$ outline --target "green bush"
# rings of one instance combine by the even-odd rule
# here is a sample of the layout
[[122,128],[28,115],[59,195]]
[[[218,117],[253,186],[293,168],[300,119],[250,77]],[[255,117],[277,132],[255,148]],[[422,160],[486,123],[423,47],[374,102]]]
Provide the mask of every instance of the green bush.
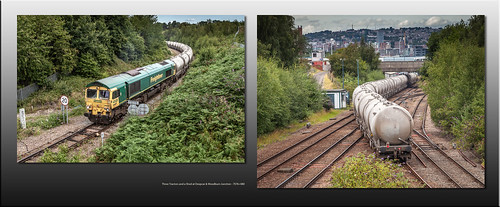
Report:
[[198,162],[208,163],[219,162],[244,162],[245,116],[244,48],[231,48],[224,56],[219,53],[214,57],[215,62],[209,65],[190,68],[188,72],[183,79],[183,84],[177,88],[169,95],[165,97],[163,101],[152,114],[144,117],[132,117],[116,132],[107,141],[103,147],[96,150],[95,161],[100,162]]
[[453,42],[440,44],[440,48],[434,54],[433,60],[429,64],[427,71],[428,75],[426,82],[423,88],[428,95],[428,100],[431,110],[431,116],[434,122],[438,123],[447,131],[453,135],[461,148],[474,148],[484,157],[483,143],[485,136],[485,71],[485,49],[468,43]]
[[396,163],[392,160],[385,160],[384,158],[376,159],[374,153],[366,156],[362,153],[359,153],[355,156],[346,158],[346,163],[341,167],[335,168],[332,174],[331,183],[332,184],[331,188],[408,188],[410,184],[409,180],[404,177],[403,168],[401,164]]
[[275,130],[274,129],[288,125],[291,121],[303,119],[314,112],[320,110],[323,104],[323,96],[318,85],[314,79],[305,72],[307,66],[299,65],[287,70],[280,67],[276,61],[259,58],[257,72],[257,115],[258,135]]
[[85,78],[78,76],[61,76],[60,79],[53,83],[51,88],[42,88],[25,99],[25,100],[17,102],[18,108],[25,108],[26,113],[30,113],[40,109],[51,108],[49,107],[60,109],[60,105],[59,100],[62,94],[68,96],[70,102],[69,103],[70,108],[78,106],[85,106],[84,90],[85,86],[89,83],[95,79],[89,78]]
[[73,163],[80,162],[81,157],[79,153],[73,156],[69,155],[69,148],[65,145],[63,144],[58,147],[59,151],[57,152],[53,152],[47,148],[44,152],[41,158],[40,162],[45,163]]

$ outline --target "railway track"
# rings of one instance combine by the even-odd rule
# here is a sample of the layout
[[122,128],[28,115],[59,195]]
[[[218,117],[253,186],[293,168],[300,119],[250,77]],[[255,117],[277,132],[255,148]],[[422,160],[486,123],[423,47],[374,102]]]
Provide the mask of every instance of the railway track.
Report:
[[[71,132],[64,135],[38,148],[24,154],[16,163],[25,163],[43,154],[47,150],[55,150],[59,146],[63,144],[67,146],[69,149],[73,149],[77,147],[81,144],[86,140],[99,136],[101,132],[103,132],[115,124],[103,125],[93,123],[75,132]],[[122,119],[115,121],[116,124],[118,122]]]
[[[48,149],[51,150],[57,150],[57,146],[62,144],[66,144],[69,149],[73,149],[77,147],[83,143],[83,141],[87,140],[108,129],[118,123],[123,119],[123,116],[115,120],[111,124],[107,125],[102,125],[94,123],[87,126],[75,132],[69,132],[55,139],[48,143],[38,147],[32,150],[21,155],[19,160],[17,160],[17,163],[24,163],[33,159],[43,154],[44,151]],[[164,93],[164,90],[160,90],[160,91],[148,97],[147,98],[146,103],[150,103],[159,96]],[[174,56],[182,52],[173,48],[168,48],[174,53],[173,57]],[[142,100],[143,96],[137,96],[132,100],[138,101]],[[168,88],[175,84],[178,80],[166,84]],[[181,75],[180,79],[183,77]]]
[[[287,178],[282,182],[274,188],[308,188],[312,186],[333,164],[341,158],[357,143],[363,138],[363,134],[356,128],[335,142],[293,174]],[[350,143],[344,150],[337,155],[331,152],[334,147],[341,146],[344,142]],[[354,132],[359,132],[355,137]]]
[[[393,102],[399,104],[399,105],[409,98],[414,96],[411,94],[418,90],[418,88],[408,88],[398,93],[399,94],[404,93],[401,95],[397,95],[397,98],[392,100],[391,99],[393,98],[389,98],[388,100]],[[399,100],[399,103],[396,102]]]
[[[407,163],[407,168],[411,169],[410,171],[429,188],[473,188],[484,187],[484,182],[479,179],[468,170],[442,150],[427,134],[425,130],[425,123],[428,105],[426,99],[426,95],[422,95],[412,113],[412,117],[414,117],[414,126],[418,129],[413,129],[414,133],[412,136],[411,142],[415,147],[413,151],[414,159],[416,161]],[[415,119],[416,114],[418,114],[420,118]]]
[[[287,187],[297,187],[295,183],[297,175],[308,175],[309,179],[316,177],[307,170],[311,166],[323,166],[326,160],[322,159],[323,164],[318,165],[313,163],[328,154],[328,157],[331,157],[331,153],[327,153],[334,147],[343,145],[347,142],[352,144],[354,141],[352,138],[355,131],[359,131],[354,121],[353,114],[350,114],[291,145],[258,162],[257,167],[257,172],[258,188],[264,188]],[[294,180],[293,185],[282,185],[281,182],[287,182]],[[289,175],[295,169],[300,169],[293,174],[292,179]],[[300,178],[300,183],[304,183],[304,179]]]

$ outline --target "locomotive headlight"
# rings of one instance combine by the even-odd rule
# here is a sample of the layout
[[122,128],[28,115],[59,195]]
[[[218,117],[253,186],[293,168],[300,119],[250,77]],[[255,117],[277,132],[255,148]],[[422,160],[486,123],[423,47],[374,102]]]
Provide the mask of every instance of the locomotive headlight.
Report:
[[92,106],[88,105],[85,107],[89,110],[92,108],[90,107]]
[[105,108],[106,111],[109,112],[109,108]]

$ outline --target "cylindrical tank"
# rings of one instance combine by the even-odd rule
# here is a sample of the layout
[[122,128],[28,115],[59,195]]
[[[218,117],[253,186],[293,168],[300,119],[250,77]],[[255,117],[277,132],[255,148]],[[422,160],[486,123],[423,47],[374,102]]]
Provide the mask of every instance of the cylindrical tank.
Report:
[[374,137],[380,139],[382,144],[388,143],[392,145],[397,144],[403,144],[402,140],[407,142],[411,134],[413,127],[413,120],[411,116],[407,110],[397,105],[392,102],[387,101],[377,106],[372,108],[368,114],[369,118],[364,118],[370,120],[370,124],[369,128]]
[[376,142],[382,145],[388,143],[392,145],[403,144],[402,140],[407,141],[410,137],[413,126],[413,120],[409,112],[405,109],[386,99],[407,87],[408,81],[411,81],[406,76],[402,75],[381,80],[365,83],[357,87],[353,93],[353,102],[356,119],[365,136],[372,138]]
[[176,70],[179,71],[183,69],[184,65],[184,59],[179,56],[177,56],[171,59],[175,64]]
[[193,60],[193,53],[192,48],[187,45],[178,42],[166,41],[168,47],[176,50],[180,52],[179,54],[174,57],[170,59],[175,64],[176,72],[177,70],[176,76],[180,76],[186,72],[185,69]]
[[184,53],[183,53],[180,55],[184,60],[185,65],[183,66],[187,66],[190,62],[190,59],[188,55]]

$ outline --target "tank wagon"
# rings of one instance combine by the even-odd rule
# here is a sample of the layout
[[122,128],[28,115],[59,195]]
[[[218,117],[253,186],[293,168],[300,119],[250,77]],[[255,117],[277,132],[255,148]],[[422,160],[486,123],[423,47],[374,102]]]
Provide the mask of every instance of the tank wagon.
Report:
[[409,140],[413,127],[413,119],[409,112],[405,109],[387,99],[405,88],[413,85],[417,80],[416,74],[407,74],[376,81],[364,83],[356,88],[353,93],[353,103],[356,120],[365,137],[369,139],[370,146],[378,154],[386,154],[393,158],[397,158],[403,160],[411,159],[411,147]]
[[132,100],[141,102],[145,102],[153,95],[165,89],[183,75],[184,75],[193,59],[193,50],[188,46],[182,43],[166,41],[167,46],[181,52],[181,53],[170,59],[138,68],[119,74],[95,81],[88,84],[85,89],[86,112],[84,114],[91,122],[102,124],[107,124],[111,123],[118,118],[126,114],[129,105],[127,100]]

